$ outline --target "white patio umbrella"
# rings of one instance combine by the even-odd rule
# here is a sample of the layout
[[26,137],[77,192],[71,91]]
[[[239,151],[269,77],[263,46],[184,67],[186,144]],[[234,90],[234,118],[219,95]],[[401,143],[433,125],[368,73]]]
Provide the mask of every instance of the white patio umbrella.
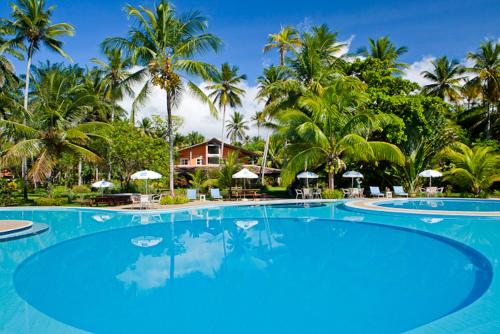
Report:
[[153,179],[159,179],[163,176],[161,174],[154,171],[148,170],[142,170],[132,174],[131,179],[136,180],[146,180],[146,195],[148,191],[148,190],[147,183],[148,185],[148,180]]
[[363,175],[360,173],[356,171],[348,171],[341,176],[345,178],[350,178],[352,179],[352,183],[351,188],[353,188],[354,177],[355,178],[363,178]]
[[98,188],[102,189],[102,193],[104,192],[104,188],[110,188],[114,186],[113,183],[110,182],[105,180],[101,180],[96,182],[91,185],[92,188]]
[[306,180],[306,184],[307,188],[309,187],[308,180],[311,179],[317,179],[318,177],[318,175],[312,172],[306,171],[299,173],[297,176],[298,179],[304,179]]
[[258,175],[250,171],[247,168],[243,168],[243,169],[236,173],[232,175],[232,178],[235,179],[243,179],[244,181],[244,189],[245,187],[245,180],[248,179],[257,179],[258,177]]
[[258,177],[258,175],[250,171],[246,168],[243,168],[243,169],[236,173],[232,175],[232,178],[235,179],[257,179]]
[[432,185],[432,178],[435,177],[441,177],[442,175],[442,173],[438,171],[434,170],[425,170],[418,175],[421,177],[425,177],[430,179],[429,187],[433,186]]

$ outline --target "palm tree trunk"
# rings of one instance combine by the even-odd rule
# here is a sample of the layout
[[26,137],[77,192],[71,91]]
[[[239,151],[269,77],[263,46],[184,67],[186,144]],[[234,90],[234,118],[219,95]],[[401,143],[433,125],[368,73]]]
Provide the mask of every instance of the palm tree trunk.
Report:
[[334,190],[334,173],[332,172],[328,172],[328,185],[330,190]]
[[220,156],[219,165],[221,165],[224,158],[224,147],[225,129],[225,125],[226,109],[226,105],[224,105],[223,108],[222,126],[221,143],[221,151]]
[[491,109],[492,103],[487,102],[487,121],[486,138],[488,138],[489,140],[491,133]]
[[267,162],[267,157],[269,149],[270,139],[270,133],[268,133],[266,140],[265,146],[263,154],[263,157],[261,169],[261,184],[264,185],[265,183],[265,169]]
[[285,60],[285,51],[284,47],[281,47],[280,50],[280,65],[283,66],[284,66]]
[[[28,50],[28,55],[26,71],[25,89],[24,94],[24,104],[23,104],[26,114],[23,118],[23,124],[26,124],[26,118],[28,114],[28,107],[29,91],[30,75],[30,71],[32,60],[33,50],[33,46],[31,43]],[[22,167],[23,189],[23,196],[24,200],[28,200],[28,180],[27,161],[27,157],[22,157]]]
[[82,159],[79,159],[78,166],[78,186],[81,186],[83,182],[82,181]]
[[169,143],[169,179],[170,195],[175,197],[174,180],[174,141],[172,127],[172,115],[171,96],[169,91],[167,90],[166,94],[167,114],[167,135]]

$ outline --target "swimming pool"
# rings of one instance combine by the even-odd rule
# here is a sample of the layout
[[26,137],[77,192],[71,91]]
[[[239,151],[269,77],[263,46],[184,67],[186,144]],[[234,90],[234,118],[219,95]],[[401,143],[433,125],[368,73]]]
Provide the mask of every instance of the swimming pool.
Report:
[[388,201],[384,201],[376,203],[377,206],[392,208],[396,208],[418,210],[432,210],[455,211],[484,212],[500,212],[500,200],[489,200],[467,199],[454,199],[432,198],[428,198],[424,199],[403,199]]
[[210,333],[302,333],[306,332],[393,333],[404,332],[431,333],[479,328],[481,333],[499,332],[500,286],[494,266],[500,254],[500,220],[496,217],[445,217],[437,224],[427,224],[421,216],[399,214],[383,216],[346,208],[343,202],[292,203],[264,205],[223,206],[165,212],[125,212],[89,209],[48,209],[0,210],[0,219],[26,219],[50,225],[50,231],[33,237],[0,243],[0,304],[4,306],[0,316],[0,333],[135,333],[139,332]]

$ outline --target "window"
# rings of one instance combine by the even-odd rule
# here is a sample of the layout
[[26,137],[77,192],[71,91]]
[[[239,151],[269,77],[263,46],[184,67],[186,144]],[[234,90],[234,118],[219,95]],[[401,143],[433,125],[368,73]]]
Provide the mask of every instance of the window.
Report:
[[196,165],[203,165],[203,157],[198,157],[196,160]]
[[181,158],[180,161],[180,165],[188,165],[189,160],[186,158]]
[[212,157],[208,157],[208,164],[219,164],[219,157],[217,156],[210,156]]
[[210,144],[209,146],[208,144],[208,154],[213,155],[211,154],[215,155],[219,155],[219,145]]

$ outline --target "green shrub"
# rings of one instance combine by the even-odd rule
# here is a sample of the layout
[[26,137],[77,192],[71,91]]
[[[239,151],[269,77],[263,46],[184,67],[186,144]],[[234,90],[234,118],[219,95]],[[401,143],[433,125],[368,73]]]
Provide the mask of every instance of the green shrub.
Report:
[[162,205],[169,205],[184,204],[189,202],[188,198],[185,196],[179,195],[174,197],[170,196],[166,196],[161,198],[160,203]]
[[81,201],[82,199],[83,201],[85,194],[87,194],[91,192],[91,191],[90,187],[86,185],[76,185],[72,187],[72,193],[79,195]]
[[45,198],[41,197],[43,198],[38,198],[34,199],[35,204],[38,206],[59,206],[63,205],[67,203],[67,199],[65,198]]
[[336,190],[326,189],[322,191],[322,197],[325,199],[340,199],[344,198],[344,196],[341,190],[335,189]]
[[49,196],[52,198],[59,198],[68,197],[70,196],[68,188],[64,186],[54,186],[54,187],[50,189]]

